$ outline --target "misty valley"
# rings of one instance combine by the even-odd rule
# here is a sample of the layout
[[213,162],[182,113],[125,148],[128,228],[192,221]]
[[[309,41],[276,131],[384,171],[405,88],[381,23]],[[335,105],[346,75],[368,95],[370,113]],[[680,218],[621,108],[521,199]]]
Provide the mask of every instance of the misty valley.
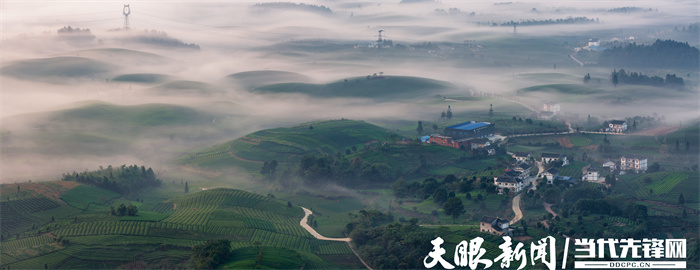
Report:
[[[524,259],[524,269],[576,268],[586,253],[572,239],[648,239],[685,242],[682,260],[688,269],[700,268],[700,85],[700,24],[697,1],[621,1],[587,2],[573,1],[471,2],[419,0],[371,1],[317,0],[302,2],[137,2],[133,3],[1,2],[0,128],[0,268],[5,269],[415,269],[449,268],[428,258],[439,254],[457,264],[461,241],[480,238],[482,268],[492,262],[492,268],[519,269],[520,262],[503,263],[504,240],[530,249],[545,239],[556,240],[555,265]],[[634,259],[604,248],[596,260],[618,263],[669,261],[661,257]]]

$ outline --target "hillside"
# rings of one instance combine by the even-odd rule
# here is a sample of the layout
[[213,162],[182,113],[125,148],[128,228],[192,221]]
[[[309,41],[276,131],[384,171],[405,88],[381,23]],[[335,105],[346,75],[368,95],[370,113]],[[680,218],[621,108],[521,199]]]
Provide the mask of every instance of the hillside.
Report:
[[153,88],[146,90],[149,92],[160,95],[171,95],[175,96],[180,95],[209,95],[218,93],[223,92],[212,85],[205,83],[196,81],[180,80],[175,81],[165,83]]
[[286,93],[295,93],[324,98],[339,98],[343,97],[364,98],[383,100],[399,99],[400,100],[412,99],[429,95],[433,95],[451,87],[450,83],[425,78],[401,76],[385,76],[387,77],[374,78],[360,77],[350,78],[325,84],[289,83],[272,84],[256,88],[251,91],[254,93],[273,94]]
[[310,82],[311,78],[294,72],[271,70],[258,70],[254,71],[249,71],[236,73],[226,76],[227,79],[241,86],[245,89],[251,89],[270,84],[286,83],[289,82],[306,83]]
[[365,122],[346,120],[337,120],[311,123],[291,127],[263,130],[249,134],[241,138],[198,151],[183,160],[183,164],[194,165],[200,167],[212,169],[223,168],[234,165],[255,171],[259,170],[264,161],[275,160],[282,162],[298,162],[304,154],[332,154],[352,148],[363,148],[365,144],[370,144],[388,140],[392,134],[385,131],[381,128]]
[[150,84],[161,83],[167,80],[170,76],[162,74],[146,73],[136,73],[134,74],[124,74],[113,78],[112,81],[121,82],[128,82],[135,83]]
[[36,80],[50,80],[58,78],[94,78],[101,74],[109,72],[115,69],[113,65],[103,62],[87,58],[77,57],[53,57],[49,58],[24,60],[13,62],[8,65],[1,68],[0,72],[4,75],[21,79]]
[[[133,268],[138,265],[148,268],[168,267],[185,267],[192,247],[209,239],[230,239],[234,256],[226,263],[251,268],[258,266],[277,268],[334,268],[341,267],[328,262],[327,258],[342,258],[347,267],[355,265],[357,260],[345,243],[316,240],[298,224],[304,212],[298,207],[290,207],[274,199],[234,189],[217,189],[182,195],[173,191],[175,184],[160,191],[169,193],[173,198],[164,201],[149,196],[144,192],[141,199],[119,198],[118,194],[99,188],[82,185],[64,185],[71,182],[51,182],[34,185],[64,186],[59,198],[50,198],[40,193],[12,192],[16,185],[3,185],[3,211],[2,228],[12,227],[14,233],[10,235],[3,230],[2,251],[2,265],[15,269],[29,268],[38,269],[46,266],[50,268]],[[110,206],[134,204],[138,210],[137,215],[120,217],[110,214]],[[30,222],[16,221],[21,216],[34,217]],[[255,259],[259,252],[264,252],[266,256]],[[20,189],[28,188],[28,184],[21,184]]]

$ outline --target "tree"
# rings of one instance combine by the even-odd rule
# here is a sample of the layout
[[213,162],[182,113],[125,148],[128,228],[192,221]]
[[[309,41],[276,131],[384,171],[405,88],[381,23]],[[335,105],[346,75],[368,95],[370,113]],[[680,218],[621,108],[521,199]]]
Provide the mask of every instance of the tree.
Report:
[[465,199],[470,200],[472,199],[471,193],[466,193],[465,198]]
[[683,195],[683,193],[681,193],[678,198],[678,203],[679,205],[683,205],[685,202]]
[[460,198],[452,197],[454,198],[449,198],[443,207],[445,214],[452,216],[454,222],[462,213],[464,213],[464,206]]
[[126,215],[127,209],[126,204],[125,206],[122,202],[122,205],[121,203],[117,209],[117,213],[119,216],[123,216]]
[[434,123],[432,126],[433,130],[436,132],[438,129],[438,125]]
[[451,109],[450,105],[448,105],[448,109],[446,115],[447,119],[450,120],[451,120],[451,119],[453,115],[451,111]]
[[612,77],[612,82],[615,88],[619,83],[618,73],[614,71]]
[[489,115],[489,117],[493,117],[493,113],[492,104],[490,104]]
[[193,246],[190,262],[195,269],[212,269],[229,258],[231,254],[231,241],[227,239],[221,239],[219,240],[208,240],[204,243]]
[[287,207],[290,208],[292,207],[292,204],[289,200],[287,203]]
[[185,185],[184,192],[187,193],[189,192],[188,182],[185,182]]
[[675,145],[675,150],[678,151],[679,151],[680,145],[678,140],[676,140]]
[[138,210],[136,206],[130,203],[126,210],[127,217],[128,216],[136,216]]
[[110,215],[116,215],[116,214],[114,206],[110,206]]
[[439,188],[434,192],[433,197],[434,201],[437,203],[441,203],[445,202],[448,198],[448,194],[445,189],[441,188]]
[[423,125],[422,121],[418,121],[418,125],[416,129],[416,130],[419,135],[422,134],[424,130],[423,129]]
[[18,183],[17,188],[17,193],[21,192],[20,191],[20,186]]
[[661,169],[660,164],[658,162],[654,162],[653,164],[648,167],[648,171],[649,173],[656,172],[660,171]]
[[613,175],[609,174],[607,174],[605,178],[605,180],[606,184],[611,185],[611,186],[615,184],[615,177]]
[[441,114],[441,119],[447,118],[446,117],[446,113],[444,110]]
[[590,82],[591,78],[590,74],[586,74],[583,79],[583,83],[588,84]]

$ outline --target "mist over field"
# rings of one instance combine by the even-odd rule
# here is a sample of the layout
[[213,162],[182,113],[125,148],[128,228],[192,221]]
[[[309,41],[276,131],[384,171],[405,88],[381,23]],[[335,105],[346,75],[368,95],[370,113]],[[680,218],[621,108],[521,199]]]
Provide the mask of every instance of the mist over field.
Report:
[[[484,112],[493,101],[462,101],[467,97],[499,97],[522,102],[539,109],[544,102],[559,101],[571,117],[581,119],[590,114],[603,119],[655,114],[672,124],[698,119],[698,70],[633,70],[662,76],[667,72],[677,73],[687,80],[683,91],[642,87],[610,87],[609,73],[614,69],[591,64],[581,67],[569,57],[575,47],[585,46],[590,37],[609,41],[630,39],[648,44],[657,39],[673,38],[697,47],[697,36],[676,34],[673,29],[698,21],[697,1],[634,1],[576,2],[571,1],[465,2],[450,1],[409,4],[392,1],[309,1],[297,6],[275,6],[276,1],[216,3],[138,1],[130,3],[129,30],[124,30],[123,4],[108,1],[88,3],[52,2],[2,2],[2,14],[2,182],[57,179],[62,173],[110,164],[146,163],[156,168],[172,167],[171,161],[194,150],[227,141],[261,129],[327,119],[350,119],[372,121],[434,119],[450,104],[456,113]],[[584,87],[593,89],[594,95],[572,97],[558,90],[522,91],[529,87],[556,84],[578,84],[587,72],[601,83]],[[499,26],[510,21],[551,20],[586,17],[589,23]],[[381,74],[397,89],[387,89],[364,77]],[[370,49],[381,29],[384,40],[391,40],[393,47]],[[621,7],[638,7],[634,12],[609,12]],[[648,99],[639,95],[659,95]]]

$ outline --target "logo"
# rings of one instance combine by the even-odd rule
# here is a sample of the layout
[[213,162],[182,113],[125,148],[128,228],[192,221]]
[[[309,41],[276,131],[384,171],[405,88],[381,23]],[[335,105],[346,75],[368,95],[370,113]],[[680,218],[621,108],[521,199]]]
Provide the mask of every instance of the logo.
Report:
[[[630,238],[624,239],[593,239],[583,238],[574,240],[574,269],[623,269],[627,268],[642,269],[671,269],[686,268],[686,262],[678,260],[667,260],[670,259],[686,259],[686,239],[668,239],[646,238],[639,240]],[[487,251],[481,247],[484,241],[480,236],[468,241],[462,241],[456,246],[452,264],[443,257],[447,252],[442,246],[444,240],[438,237],[431,241],[433,248],[423,260],[425,267],[429,269],[439,264],[446,269],[452,269],[459,267],[473,269],[484,269],[496,264],[502,269],[524,269],[529,262],[533,266],[539,263],[544,264],[546,268],[552,270],[557,269],[556,246],[556,240],[552,235],[531,243],[529,249],[525,249],[525,245],[521,243],[514,244],[509,236],[503,236],[503,243],[498,246],[502,253],[493,260],[482,258]],[[566,269],[570,242],[571,238],[566,238],[559,269]],[[614,261],[602,261],[598,259],[611,259]]]

